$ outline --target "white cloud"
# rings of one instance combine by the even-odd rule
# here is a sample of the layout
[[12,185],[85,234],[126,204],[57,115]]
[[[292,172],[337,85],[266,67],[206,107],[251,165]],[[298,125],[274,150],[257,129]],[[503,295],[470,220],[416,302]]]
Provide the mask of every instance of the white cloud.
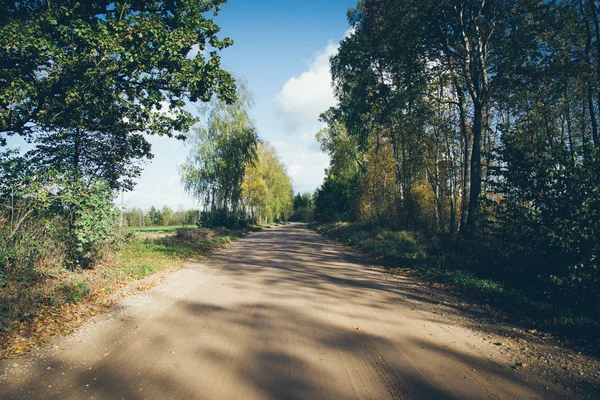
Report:
[[281,159],[285,160],[288,174],[292,180],[295,192],[305,193],[306,192],[312,193],[323,181],[325,169],[329,166],[329,160],[328,156],[320,151],[315,135],[318,129],[316,128],[290,140],[279,140],[272,143]]
[[[320,114],[337,103],[333,91],[329,59],[338,52],[339,45],[330,41],[314,58],[309,64],[307,70],[298,76],[290,78],[275,97],[274,101],[280,118],[288,132],[297,134],[272,142],[278,154],[286,163],[288,172],[293,182],[295,192],[312,192],[322,184],[325,170],[329,165],[329,157],[321,151],[315,135],[324,125],[318,121]],[[350,28],[344,34],[344,38],[351,36],[355,31]]]
[[170,177],[165,181],[165,183],[167,188],[173,188],[180,185],[180,179],[179,175],[174,175]]
[[325,48],[315,56],[308,69],[299,76],[290,78],[275,97],[275,101],[279,114],[283,118],[286,128],[296,132],[300,127],[316,123],[320,114],[336,104],[331,81],[331,76],[329,68],[329,58],[337,53],[339,45],[329,42]]

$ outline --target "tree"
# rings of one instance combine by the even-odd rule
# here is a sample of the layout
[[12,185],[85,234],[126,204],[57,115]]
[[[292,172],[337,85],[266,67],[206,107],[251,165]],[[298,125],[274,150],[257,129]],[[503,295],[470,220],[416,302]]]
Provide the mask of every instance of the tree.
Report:
[[220,68],[218,51],[232,45],[231,39],[218,39],[219,27],[206,15],[211,11],[216,14],[224,0],[195,0],[183,2],[161,1],[109,1],[75,2],[59,0],[50,2],[21,2],[3,3],[0,21],[0,143],[6,145],[6,137],[17,134],[39,144],[30,157],[42,167],[69,168],[73,180],[82,177],[105,180],[114,188],[132,188],[131,178],[139,175],[139,168],[131,161],[151,157],[150,146],[141,133],[183,137],[176,132],[185,132],[197,120],[183,108],[186,101],[208,101],[216,92],[223,101],[231,101],[235,98],[233,78]]
[[302,194],[298,193],[294,196],[293,207],[293,214],[290,218],[291,221],[312,222],[314,219],[314,204],[313,197],[310,193],[306,193]]
[[415,19],[406,8],[409,2],[385,1],[363,1],[354,9],[349,12],[349,21],[355,29],[354,34],[341,41],[339,53],[330,60],[335,92],[340,104],[338,110],[333,110],[326,117],[333,117],[344,123],[350,135],[358,137],[364,151],[373,139],[378,143],[383,141],[390,146],[392,152],[395,182],[391,185],[396,192],[391,198],[393,205],[387,212],[391,223],[412,224],[413,204],[411,189],[417,180],[416,171],[421,153],[419,136],[423,133],[422,121],[427,112],[427,105],[424,99],[428,75],[427,60],[422,37],[414,34],[412,27],[415,23]]
[[265,172],[265,165],[261,161],[259,155],[253,164],[247,167],[242,185],[242,195],[246,206],[249,210],[251,219],[253,223],[257,223],[259,218],[264,217],[264,211],[266,208],[266,201],[269,189],[266,184],[263,178]]
[[254,222],[258,220],[266,222],[279,221],[287,221],[293,213],[292,194],[293,196],[291,181],[282,162],[279,159],[273,147],[264,141],[259,141],[257,149],[257,157],[253,164],[247,168],[242,187],[242,191],[244,203],[249,210]]
[[[433,183],[437,213],[440,217],[440,155],[457,157],[462,161],[461,207],[460,230],[463,235],[475,235],[478,227],[480,203],[491,149],[494,102],[500,100],[509,75],[535,58],[539,43],[534,40],[540,24],[531,15],[543,18],[544,3],[539,0],[469,0],[465,1],[363,0],[347,14],[355,32],[341,42],[338,54],[331,59],[332,76],[339,107],[329,114],[345,125],[350,135],[357,137],[364,148],[370,145],[368,139],[391,146],[397,194],[396,219],[403,225],[416,227],[413,217],[420,200],[416,197],[423,182]],[[430,120],[438,111],[440,103],[455,103],[462,147],[460,154],[451,155],[442,149],[441,143],[450,137],[438,129],[433,129]],[[436,161],[430,163],[428,151]],[[587,5],[588,15],[595,15]],[[443,225],[438,217],[437,227]]]
[[247,169],[256,159],[257,133],[249,114],[249,109],[253,104],[253,97],[244,84],[238,87],[236,102],[229,104],[221,100],[214,99],[206,113],[208,119],[204,125],[192,131],[189,136],[190,144],[190,153],[186,162],[181,168],[182,180],[185,190],[199,201],[206,212],[222,215],[226,220],[235,215],[240,209],[240,202],[242,195],[242,183]]
[[164,205],[161,211],[161,225],[166,226],[167,226],[171,225],[174,220],[174,215],[173,210],[169,207]]
[[301,208],[308,208],[312,206],[312,196],[310,193],[306,193],[302,194],[298,193],[297,194],[294,198],[294,211]]
[[147,216],[149,220],[149,224],[148,225],[158,226],[162,225],[163,219],[161,211],[156,209],[153,205],[148,212]]
[[365,150],[366,144],[360,144],[360,137],[348,134],[345,124],[338,119],[337,110],[331,109],[321,115],[321,121],[326,123],[326,127],[320,130],[316,135],[322,150],[330,156],[330,165],[326,172],[325,182],[317,190],[312,199],[314,207],[314,217],[320,221],[354,220],[358,218],[358,209],[362,194],[359,183],[365,176],[370,165],[366,160]]

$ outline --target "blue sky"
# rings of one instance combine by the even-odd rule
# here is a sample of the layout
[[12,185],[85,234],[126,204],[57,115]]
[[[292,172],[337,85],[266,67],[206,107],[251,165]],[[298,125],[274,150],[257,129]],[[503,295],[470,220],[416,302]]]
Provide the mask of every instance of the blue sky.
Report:
[[[251,112],[261,138],[268,140],[275,148],[287,168],[296,192],[312,192],[322,181],[328,162],[327,156],[321,152],[314,136],[320,127],[318,120],[318,114],[335,104],[331,88],[328,59],[337,50],[337,45],[349,29],[346,17],[347,9],[356,5],[356,0],[283,0],[229,0],[222,8],[216,20],[221,27],[221,36],[227,36],[234,40],[235,45],[221,52],[223,68],[247,81],[249,88],[255,94],[256,105]],[[147,164],[135,190],[124,195],[124,206],[148,208],[153,205],[157,207],[167,205],[173,208],[192,208],[196,202],[184,192],[179,181],[178,166],[185,161],[188,151],[184,143],[172,139],[151,137],[155,158]]]

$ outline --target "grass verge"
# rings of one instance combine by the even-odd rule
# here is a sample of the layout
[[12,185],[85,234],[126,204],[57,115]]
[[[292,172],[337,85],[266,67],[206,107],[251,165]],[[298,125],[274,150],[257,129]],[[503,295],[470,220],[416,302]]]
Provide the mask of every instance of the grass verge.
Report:
[[48,268],[33,272],[22,280],[0,288],[0,358],[11,358],[25,353],[56,336],[73,331],[89,318],[104,311],[123,296],[121,289],[135,282],[137,290],[145,290],[158,283],[165,274],[180,268],[190,259],[201,260],[215,250],[230,242],[239,238],[251,231],[262,230],[259,226],[241,230],[209,229],[181,229],[169,236],[155,239],[142,239],[133,237],[129,243],[123,245],[117,250],[107,255],[101,264],[90,270],[69,271],[63,268]]
[[463,254],[464,246],[458,246],[461,250],[450,253],[449,246],[441,246],[436,237],[426,237],[418,232],[408,231],[396,231],[365,223],[330,223],[310,225],[319,233],[365,251],[392,272],[396,268],[411,268],[418,271],[419,275],[436,286],[443,287],[467,296],[477,303],[491,305],[497,311],[501,311],[505,321],[517,324],[527,329],[545,330],[557,335],[576,340],[581,345],[593,347],[595,351],[600,350],[600,326],[598,310],[577,310],[557,304],[550,299],[537,295],[538,291],[527,290],[528,282],[498,280],[486,275],[483,268],[471,270],[460,265],[472,265],[471,254]]
[[175,232],[180,229],[195,229],[198,227],[195,225],[183,225],[185,226],[177,225],[169,225],[167,226],[156,226],[134,227],[129,227],[125,229],[129,232],[133,232],[134,234],[154,232]]

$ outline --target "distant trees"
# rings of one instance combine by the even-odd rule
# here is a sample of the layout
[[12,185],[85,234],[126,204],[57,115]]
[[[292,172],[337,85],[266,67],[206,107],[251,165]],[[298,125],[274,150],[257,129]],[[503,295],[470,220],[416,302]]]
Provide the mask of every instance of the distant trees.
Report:
[[194,225],[198,223],[199,211],[191,209],[187,210],[180,208],[176,211],[174,211],[169,207],[164,205],[162,209],[158,209],[153,206],[148,211],[135,207],[130,208],[124,211],[124,222],[125,226],[132,227],[157,226],[173,226]]
[[232,224],[240,218],[242,190],[242,184],[247,166],[251,164],[256,157],[256,149],[258,139],[254,125],[249,115],[249,110],[253,103],[252,95],[244,85],[239,85],[237,99],[232,105],[214,98],[206,112],[207,119],[205,124],[192,130],[189,135],[190,151],[187,161],[181,166],[181,177],[185,190],[199,201],[208,218],[219,224]]
[[298,193],[294,198],[293,205],[293,209],[294,213],[290,218],[291,221],[306,222],[312,222],[314,219],[314,204],[312,196],[310,193],[306,193],[302,194]]

